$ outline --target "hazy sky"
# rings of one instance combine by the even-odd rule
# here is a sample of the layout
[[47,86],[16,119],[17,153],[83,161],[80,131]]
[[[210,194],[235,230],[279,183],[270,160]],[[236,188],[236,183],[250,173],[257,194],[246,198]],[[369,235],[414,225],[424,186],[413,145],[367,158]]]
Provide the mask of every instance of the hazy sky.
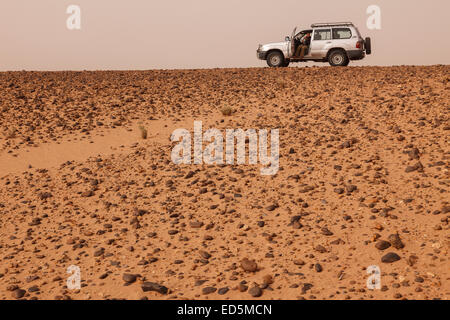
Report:
[[[355,23],[364,37],[372,36],[373,54],[361,62],[353,62],[352,65],[411,65],[450,64],[449,18],[450,0],[340,0],[305,1],[297,0],[163,0],[0,0],[0,70],[57,70],[152,69],[236,67],[265,66],[265,62],[256,59],[256,50],[259,43],[276,42],[291,34],[293,27],[308,28],[313,22],[342,21],[351,21]],[[81,30],[69,31],[66,26],[66,8],[73,3],[81,7]],[[369,5],[378,5],[381,9],[381,30],[368,30],[366,26],[367,15],[366,10]]]

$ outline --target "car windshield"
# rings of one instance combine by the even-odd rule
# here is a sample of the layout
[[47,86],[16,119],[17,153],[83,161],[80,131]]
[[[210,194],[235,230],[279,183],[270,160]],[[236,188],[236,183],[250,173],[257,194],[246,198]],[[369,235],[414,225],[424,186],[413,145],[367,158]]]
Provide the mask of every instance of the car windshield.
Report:
[[310,33],[312,33],[312,30],[304,30],[296,34],[294,38],[300,39],[301,38],[307,34]]

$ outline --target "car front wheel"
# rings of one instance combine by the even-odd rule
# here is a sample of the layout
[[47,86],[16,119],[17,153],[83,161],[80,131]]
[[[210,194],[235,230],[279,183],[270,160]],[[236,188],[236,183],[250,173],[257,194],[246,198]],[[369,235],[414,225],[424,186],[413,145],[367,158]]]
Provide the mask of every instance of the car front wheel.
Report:
[[285,60],[283,54],[279,52],[275,51],[276,52],[271,52],[267,57],[267,64],[271,67],[281,67],[285,66]]
[[329,64],[332,66],[346,66],[349,64],[349,60],[345,52],[341,50],[336,50],[331,53],[328,58]]

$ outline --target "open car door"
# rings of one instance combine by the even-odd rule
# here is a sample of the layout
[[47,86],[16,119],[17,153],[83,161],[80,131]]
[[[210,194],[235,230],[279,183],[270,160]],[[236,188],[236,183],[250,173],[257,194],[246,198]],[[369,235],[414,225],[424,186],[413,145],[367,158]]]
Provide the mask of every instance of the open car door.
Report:
[[290,43],[288,47],[288,57],[291,58],[292,58],[295,53],[295,43],[294,38],[296,34],[297,27],[295,27],[293,31],[290,39]]

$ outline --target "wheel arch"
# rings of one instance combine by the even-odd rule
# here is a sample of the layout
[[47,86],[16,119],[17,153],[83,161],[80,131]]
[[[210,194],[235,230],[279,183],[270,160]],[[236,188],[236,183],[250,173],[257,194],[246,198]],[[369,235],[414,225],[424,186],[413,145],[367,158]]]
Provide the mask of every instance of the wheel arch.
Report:
[[327,53],[326,58],[328,60],[331,53],[335,51],[340,51],[344,52],[348,59],[348,56],[347,52],[344,48],[340,47],[334,47],[330,49],[329,49]]
[[275,52],[279,52],[285,60],[286,58],[282,50],[280,49],[270,49],[270,50],[266,52],[266,60],[267,58],[268,57],[270,53]]

